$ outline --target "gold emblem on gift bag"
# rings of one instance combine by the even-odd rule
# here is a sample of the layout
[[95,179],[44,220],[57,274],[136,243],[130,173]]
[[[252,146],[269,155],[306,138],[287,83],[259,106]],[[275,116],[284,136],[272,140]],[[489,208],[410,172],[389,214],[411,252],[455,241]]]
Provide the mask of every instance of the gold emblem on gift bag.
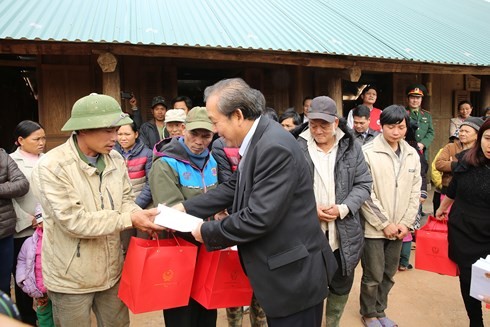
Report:
[[162,278],[164,282],[169,282],[173,279],[174,275],[174,271],[171,269],[167,269],[169,270],[164,271],[162,275]]

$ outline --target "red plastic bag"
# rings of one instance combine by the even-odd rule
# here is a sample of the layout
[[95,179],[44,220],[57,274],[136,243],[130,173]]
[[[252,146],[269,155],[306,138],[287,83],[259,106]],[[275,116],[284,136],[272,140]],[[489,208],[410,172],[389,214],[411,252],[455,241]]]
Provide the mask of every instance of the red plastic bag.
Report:
[[149,240],[132,237],[129,246],[122,273],[118,295],[133,313],[140,313],[178,307],[187,305],[189,301],[197,254],[197,246],[180,238],[153,240]]
[[454,276],[459,276],[459,271],[457,265],[448,257],[447,220],[440,221],[429,215],[428,222],[421,229],[416,231],[415,269],[419,269],[434,272],[445,275]]
[[250,305],[253,292],[248,279],[243,270],[236,250],[229,249],[218,251],[208,252],[203,245],[199,251],[194,280],[192,286],[191,297],[208,309],[235,307]]

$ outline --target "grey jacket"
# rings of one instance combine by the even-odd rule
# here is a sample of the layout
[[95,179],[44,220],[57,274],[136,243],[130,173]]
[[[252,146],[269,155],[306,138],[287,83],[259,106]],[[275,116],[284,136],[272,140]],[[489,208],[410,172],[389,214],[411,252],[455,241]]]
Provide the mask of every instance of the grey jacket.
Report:
[[13,235],[15,233],[16,219],[16,214],[13,206],[12,199],[18,197],[25,195],[29,190],[29,183],[27,179],[18,167],[14,160],[5,152],[5,150],[0,148],[0,239],[6,237]]
[[[335,180],[335,195],[337,204],[345,204],[349,209],[349,214],[342,219],[338,219],[335,221],[340,244],[339,250],[342,266],[342,275],[351,275],[358,263],[362,254],[364,242],[364,235],[363,228],[359,213],[360,208],[365,201],[369,198],[372,184],[372,179],[362,151],[360,143],[354,141],[353,137],[350,133],[346,133],[339,142],[335,164],[334,172]],[[314,165],[309,154],[306,140],[300,136],[298,141],[306,159],[312,179],[314,178]]]

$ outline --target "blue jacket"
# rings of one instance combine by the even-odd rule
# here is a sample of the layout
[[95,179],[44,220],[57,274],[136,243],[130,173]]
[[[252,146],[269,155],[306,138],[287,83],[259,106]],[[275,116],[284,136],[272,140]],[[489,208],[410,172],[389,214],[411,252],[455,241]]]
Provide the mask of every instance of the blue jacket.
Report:
[[202,169],[193,164],[183,146],[176,136],[175,138],[167,138],[157,143],[154,149],[154,160],[150,175],[150,185],[154,203],[163,203],[168,206],[172,206],[203,193],[207,192],[210,188],[215,188],[218,183],[217,170],[217,163],[211,154],[209,154]]

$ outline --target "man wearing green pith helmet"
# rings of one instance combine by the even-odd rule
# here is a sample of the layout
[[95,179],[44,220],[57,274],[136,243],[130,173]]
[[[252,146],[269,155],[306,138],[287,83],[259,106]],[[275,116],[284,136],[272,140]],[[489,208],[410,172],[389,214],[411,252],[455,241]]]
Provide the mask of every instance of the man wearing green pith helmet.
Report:
[[32,173],[32,188],[39,198],[45,211],[44,222],[44,237],[42,251],[42,263],[44,282],[53,305],[53,317],[57,326],[91,327],[91,309],[94,312],[99,326],[129,326],[129,315],[127,309],[117,296],[123,261],[120,239],[120,231],[129,228],[137,228],[148,233],[164,229],[152,223],[158,210],[143,210],[136,205],[124,161],[119,153],[113,149],[117,139],[117,127],[133,122],[127,115],[123,113],[117,101],[111,97],[93,93],[78,100],[73,106],[70,118],[61,130],[73,132],[67,141],[46,154]]

